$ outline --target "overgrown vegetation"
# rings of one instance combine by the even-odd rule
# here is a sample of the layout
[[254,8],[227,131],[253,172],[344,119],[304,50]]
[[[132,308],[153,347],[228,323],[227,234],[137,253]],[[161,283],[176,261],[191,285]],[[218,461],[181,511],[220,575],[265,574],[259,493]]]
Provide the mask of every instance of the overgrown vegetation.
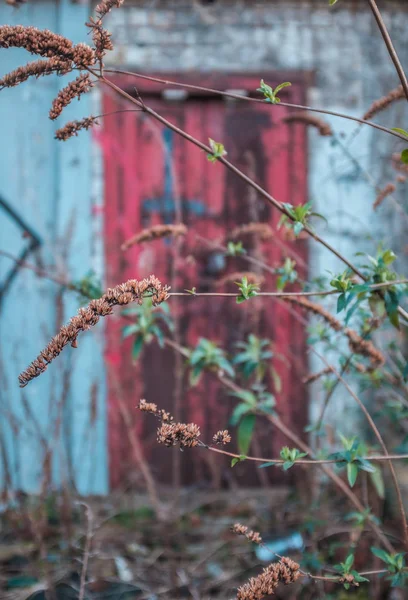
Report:
[[[132,361],[140,361],[146,347],[152,344],[171,350],[180,358],[182,375],[187,375],[190,386],[195,387],[205,378],[215,378],[235,401],[229,420],[230,433],[222,422],[211,440],[203,439],[197,423],[185,423],[148,399],[140,401],[139,409],[157,417],[157,442],[189,453],[201,451],[227,456],[231,466],[239,470],[241,463],[263,469],[279,469],[283,473],[301,473],[305,480],[313,469],[314,484],[319,484],[318,503],[323,503],[327,489],[344,510],[342,519],[348,528],[348,536],[339,535],[337,546],[319,548],[319,536],[327,524],[327,512],[314,503],[301,524],[309,543],[293,559],[274,552],[266,569],[240,586],[236,598],[243,600],[267,597],[284,584],[294,586],[298,598],[312,590],[322,598],[343,598],[342,593],[360,587],[371,591],[353,597],[379,597],[389,586],[407,590],[408,527],[404,501],[394,463],[408,460],[408,438],[404,424],[408,416],[408,365],[402,344],[408,322],[406,306],[408,280],[393,269],[396,256],[392,248],[378,247],[376,256],[367,256],[356,249],[353,263],[317,233],[315,218],[330,219],[330,215],[315,214],[311,202],[295,205],[281,202],[230,162],[223,142],[210,139],[208,145],[179,129],[153,109],[138,93],[133,96],[112,81],[110,75],[121,70],[104,71],[103,58],[114,47],[103,21],[110,10],[122,6],[122,0],[102,0],[87,24],[94,45],[76,44],[53,32],[22,26],[0,26],[0,48],[21,47],[45,60],[32,62],[3,77],[1,87],[13,87],[32,77],[79,72],[79,77],[61,91],[51,107],[50,119],[58,117],[69,103],[99,85],[126,100],[133,109],[162,124],[206,153],[210,169],[227,168],[258,193],[258,202],[266,202],[281,215],[278,227],[292,232],[295,239],[302,235],[310,235],[311,243],[322,244],[343,264],[341,270],[311,282],[301,280],[294,258],[288,255],[280,266],[269,265],[244,242],[248,232],[258,241],[269,233],[249,224],[223,245],[223,255],[257,267],[232,281],[234,292],[200,292],[198,285],[189,290],[171,289],[153,276],[141,281],[131,280],[104,292],[92,272],[70,286],[87,302],[19,377],[22,388],[43,372],[68,344],[76,348],[78,334],[97,324],[101,316],[111,316],[114,306],[119,306],[126,321],[122,338],[132,338]],[[271,340],[251,333],[230,349],[221,347],[218,341],[201,337],[193,348],[181,344],[177,317],[172,311],[172,299],[179,295],[215,303],[220,296],[233,296],[238,312],[261,297],[273,311],[273,300],[281,300],[300,325],[309,327],[309,348],[322,362],[322,372],[305,375],[305,385],[313,383],[326,393],[317,421],[309,424],[302,437],[284,424],[277,399],[283,388],[278,364],[290,364],[291,358],[275,351]],[[330,442],[325,423],[325,412],[337,386],[343,386],[363,415],[365,428],[348,438],[340,431],[333,432],[335,442]],[[126,424],[134,458],[140,467],[157,519],[167,524],[173,522],[158,494],[150,466],[146,463],[139,441],[131,425],[129,410],[118,392],[120,411]],[[258,456],[256,449],[257,423],[265,422],[288,441],[277,456]],[[137,232],[131,241],[122,240],[122,252],[132,245],[171,236],[183,239],[187,230],[181,222]],[[84,600],[93,531],[91,509],[85,504],[88,528],[82,548],[84,557],[78,598]],[[270,111],[286,105],[279,95],[291,83],[285,82],[273,87],[261,79],[257,101],[271,104]],[[56,137],[64,143],[83,129],[94,127],[108,114],[71,122],[58,129]],[[405,91],[406,78],[374,0],[369,1]],[[268,550],[258,533],[238,524],[232,529],[253,543]],[[382,128],[378,135],[393,135],[397,143],[408,141],[408,132],[397,123],[395,129]],[[391,422],[396,443],[389,449],[379,428]],[[276,284],[273,290],[262,289],[261,271],[272,273]],[[397,512],[384,520],[383,502],[396,498]],[[45,515],[32,529],[43,550]],[[376,344],[383,330],[396,331],[390,342],[379,349]],[[380,400],[374,413],[364,394],[375,390]],[[401,164],[408,164],[408,151],[402,143],[398,159]],[[338,115],[378,128],[371,120]],[[224,448],[235,438],[238,453]],[[244,103],[255,99],[230,93]],[[310,107],[300,107],[307,111],[318,111]],[[336,316],[331,312],[334,299]],[[309,124],[320,128],[315,120]]]

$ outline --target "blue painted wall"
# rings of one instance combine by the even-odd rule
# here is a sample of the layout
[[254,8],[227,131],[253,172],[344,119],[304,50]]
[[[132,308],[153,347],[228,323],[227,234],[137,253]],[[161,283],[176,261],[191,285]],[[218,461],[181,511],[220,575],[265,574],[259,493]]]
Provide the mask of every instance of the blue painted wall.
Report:
[[[17,376],[36,356],[61,324],[78,311],[78,298],[70,292],[62,293],[60,287],[22,268],[4,298],[0,316],[0,361],[1,369],[0,412],[0,484],[11,483],[13,488],[31,492],[39,491],[41,483],[45,445],[53,449],[52,473],[55,486],[71,479],[80,493],[105,493],[107,489],[107,467],[105,393],[105,375],[103,363],[103,325],[81,337],[78,350],[68,348],[46,373],[21,391],[18,386]],[[65,122],[91,114],[91,99],[86,97],[67,108],[57,123],[50,122],[47,112],[59,88],[66,84],[69,79],[52,76],[36,81],[29,81],[15,88],[3,90],[0,94],[0,135],[3,152],[0,164],[0,194],[23,217],[42,239],[41,249],[26,260],[40,264],[62,278],[79,280],[96,262],[95,250],[100,242],[95,236],[96,226],[93,219],[93,205],[101,200],[91,195],[91,138],[86,133],[65,143],[54,141],[54,130]],[[86,30],[83,26],[89,15],[89,7],[64,0],[56,4],[52,2],[32,2],[17,10],[2,3],[0,7],[0,23],[33,25],[59,32],[77,42],[86,40]],[[0,249],[17,256],[28,241],[0,208]],[[0,50],[2,74],[34,59],[21,49]],[[9,259],[0,256],[0,282],[14,264]]]

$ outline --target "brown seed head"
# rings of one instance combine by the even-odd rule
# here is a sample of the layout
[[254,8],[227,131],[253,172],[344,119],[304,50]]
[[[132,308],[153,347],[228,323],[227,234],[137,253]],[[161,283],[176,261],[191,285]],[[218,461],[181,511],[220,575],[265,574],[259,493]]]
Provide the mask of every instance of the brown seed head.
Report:
[[54,73],[60,75],[64,75],[72,70],[72,62],[63,60],[59,57],[54,57],[46,60],[40,60],[34,61],[16,69],[5,75],[0,81],[0,88],[13,87],[25,81],[31,77],[36,77],[36,78]]
[[250,541],[257,544],[262,544],[262,539],[259,532],[251,530],[246,526],[239,523],[235,523],[231,529],[233,533],[244,536]]
[[374,210],[378,208],[386,197],[390,195],[395,192],[396,188],[395,184],[391,182],[389,182],[384,188],[379,191],[375,201],[373,205]]
[[59,92],[57,96],[54,100],[49,115],[50,119],[54,120],[59,117],[65,107],[68,106],[73,99],[77,98],[79,99],[81,95],[88,92],[93,86],[93,84],[88,73],[77,76],[75,80],[71,82]]
[[227,239],[233,240],[240,239],[253,236],[258,238],[262,241],[266,241],[273,237],[273,231],[269,225],[265,223],[258,222],[254,222],[239,226],[233,229]]
[[117,7],[118,8],[123,4],[124,0],[103,0],[96,6],[95,10],[98,15],[98,16],[101,20],[106,14],[110,12],[113,7]]
[[58,356],[66,345],[76,346],[78,334],[96,325],[100,318],[112,314],[114,305],[124,306],[132,302],[141,304],[146,294],[152,299],[153,305],[157,305],[168,298],[168,287],[163,285],[154,275],[141,281],[135,280],[130,280],[113,288],[109,288],[101,298],[93,300],[84,308],[80,308],[77,315],[71,318],[70,322],[61,328],[59,332],[41,353],[19,377],[20,387],[23,387],[46,370],[49,363]]
[[371,120],[375,115],[384,110],[395,101],[405,98],[405,94],[402,85],[401,85],[396,88],[391,90],[388,94],[377,100],[372,103],[372,104],[363,116],[363,120]]
[[171,236],[175,237],[179,236],[183,236],[187,234],[187,227],[183,224],[168,224],[170,225],[163,224],[157,225],[147,228],[136,234],[122,244],[121,248],[123,251],[136,244],[147,242],[162,238]]
[[263,569],[262,573],[256,577],[250,579],[248,582],[238,589],[237,596],[237,600],[259,600],[270,595],[273,595],[280,582],[287,585],[296,581],[300,577],[299,569],[299,565],[290,559],[283,557],[279,563],[274,563]]
[[231,437],[228,431],[229,430],[219,430],[213,437],[213,443],[217,444],[218,445],[225,445],[231,442]]
[[192,423],[187,424],[177,423],[164,423],[164,421],[157,431],[157,441],[169,447],[172,446],[178,445],[182,448],[189,447],[193,447],[197,446],[199,442],[200,430],[196,424]]
[[87,130],[98,123],[97,119],[92,116],[83,119],[79,121],[74,121],[68,122],[65,126],[61,128],[56,131],[55,138],[59,140],[64,141],[68,140],[71,136],[77,136],[79,131],[83,129]]
[[332,136],[333,132],[331,126],[327,122],[313,114],[306,111],[300,111],[292,113],[283,119],[284,122],[294,122],[303,123],[310,126],[315,127],[319,132],[321,136]]

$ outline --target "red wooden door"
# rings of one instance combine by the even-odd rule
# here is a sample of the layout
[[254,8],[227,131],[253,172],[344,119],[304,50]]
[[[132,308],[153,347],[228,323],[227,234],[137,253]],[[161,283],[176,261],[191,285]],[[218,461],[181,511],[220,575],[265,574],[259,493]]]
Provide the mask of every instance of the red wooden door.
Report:
[[[215,282],[229,271],[250,270],[242,259],[228,258],[218,251],[210,251],[198,236],[214,241],[224,240],[233,227],[250,222],[267,222],[275,231],[280,215],[240,179],[219,164],[210,164],[202,151],[140,112],[126,112],[106,117],[99,139],[104,151],[105,173],[105,224],[107,284],[111,286],[131,278],[141,278],[153,274],[179,291],[195,287],[201,291],[215,291]],[[167,100],[159,94],[160,86],[146,82],[139,90],[146,102],[173,123],[204,142],[211,138],[224,144],[230,160],[281,201],[295,204],[306,201],[306,142],[302,125],[284,123],[287,109],[262,103],[238,102],[214,96],[190,95],[181,101]],[[272,340],[275,352],[286,356],[286,361],[276,360],[274,365],[281,378],[282,390],[277,396],[277,406],[282,419],[300,434],[306,424],[307,398],[301,380],[306,370],[304,329],[283,302],[260,297],[237,307],[233,298],[216,299],[184,297],[170,300],[171,308],[178,315],[182,345],[193,347],[201,337],[217,340],[224,349],[232,351],[236,343],[250,332]],[[161,350],[152,344],[137,363],[132,365],[130,340],[122,341],[121,332],[124,323],[118,315],[107,320],[107,343],[106,356],[109,373],[109,445],[111,482],[114,487],[129,482],[129,474],[137,472],[118,404],[118,398],[127,405],[134,421],[133,426],[143,443],[143,450],[156,475],[163,482],[170,482],[172,457],[177,450],[157,446],[154,417],[142,416],[135,408],[142,397],[173,413],[174,405],[174,355],[171,349]],[[190,389],[185,380],[181,395],[183,420],[200,424],[203,439],[210,441],[214,431],[226,428],[235,400],[208,374],[197,387]],[[190,231],[177,257],[176,243],[165,240],[134,246],[126,252],[120,250],[122,243],[141,229],[155,224],[176,222],[180,216]],[[183,482],[196,482],[211,475],[217,479],[231,475],[222,459],[212,463],[213,454],[197,449],[181,456]],[[257,426],[257,446],[253,451],[274,457],[287,440],[260,422]],[[276,237],[255,249],[271,267],[282,264],[287,252],[280,232]],[[236,76],[203,83],[213,87],[255,90],[259,83],[259,77]],[[242,465],[232,473],[234,478],[245,484],[257,484],[259,473]],[[292,102],[302,102],[304,87],[300,77],[286,92],[285,99]],[[109,94],[104,97],[104,113],[130,107]],[[293,248],[306,263],[305,241],[297,241]],[[277,278],[266,273],[264,290],[273,290]],[[123,78],[118,83],[132,90],[136,80]],[[303,278],[307,275],[301,260],[297,268]],[[278,469],[268,469],[268,477],[277,477]],[[279,75],[275,83],[286,79]]]

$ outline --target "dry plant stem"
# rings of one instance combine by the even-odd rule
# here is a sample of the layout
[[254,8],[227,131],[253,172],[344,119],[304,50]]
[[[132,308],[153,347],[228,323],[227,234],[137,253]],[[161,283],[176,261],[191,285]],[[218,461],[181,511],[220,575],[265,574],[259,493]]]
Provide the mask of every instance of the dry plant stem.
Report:
[[[99,76],[99,80],[115,91],[121,96],[141,108],[166,127],[170,129],[204,151],[208,154],[212,154],[211,148],[176,126],[149,107],[144,104],[141,100],[133,97],[129,94],[104,77]],[[254,189],[272,205],[291,220],[292,218],[283,205],[243,172],[223,157],[217,158],[224,166],[237,175],[251,187]],[[362,272],[330,244],[313,231],[309,226],[305,226],[304,230],[319,243],[325,247],[365,282],[367,279]],[[403,318],[408,321],[408,314],[400,305],[397,310]],[[93,75],[98,76],[92,69],[88,69]]]
[[388,51],[393,62],[404,90],[407,99],[408,101],[408,81],[405,73],[388,31],[379,9],[375,0],[368,0],[371,9],[375,18],[380,31]]
[[[391,460],[404,460],[408,459],[408,454],[403,454],[401,455],[389,455],[385,456],[381,455],[376,455],[361,457],[366,460],[374,462],[379,462]],[[316,465],[341,463],[341,460],[331,459],[322,459],[318,460],[310,459],[299,459],[295,461],[294,465]],[[275,458],[269,458],[246,456],[246,460],[263,463],[268,462],[278,464],[283,464],[286,460]],[[202,442],[200,445],[208,450],[234,458],[240,458],[239,454],[229,452],[222,449],[210,446]]]
[[371,416],[361,400],[339,372],[321,355],[313,348],[310,349],[325,363],[327,367],[330,367],[333,373],[346,389],[359,406],[366,418],[383,451],[385,456],[388,460],[388,463],[396,491],[400,514],[404,532],[404,542],[407,549],[408,549],[408,525],[403,503],[402,494],[396,473],[385,443],[380,433]]
[[145,481],[150,500],[157,516],[158,520],[162,520],[164,516],[162,507],[158,497],[154,480],[149,467],[143,455],[142,447],[136,434],[135,435],[134,426],[130,414],[122,395],[122,390],[118,380],[114,375],[113,379],[116,390],[116,396],[118,403],[120,412],[126,427],[127,435],[131,446],[135,461],[138,465]]
[[[265,104],[265,100],[260,98],[252,98],[248,96],[226,92],[212,88],[205,87],[162,79],[124,70],[112,69],[105,69],[104,73],[122,74],[163,84],[181,87],[187,89],[192,89],[204,92],[208,92],[227,97],[234,98],[238,100],[261,103]],[[367,125],[374,128],[399,138],[406,141],[406,137],[386,127],[373,122],[358,118],[353,116],[324,109],[317,108],[291,103],[287,103],[282,101],[272,106],[278,107],[281,106],[291,108],[333,116],[344,119],[353,121],[363,125]]]
[[93,515],[91,507],[85,502],[79,502],[85,509],[86,516],[87,522],[87,530],[85,542],[83,562],[80,581],[80,588],[78,598],[78,600],[84,600],[85,596],[85,590],[86,578],[91,547],[92,540],[93,526]]

